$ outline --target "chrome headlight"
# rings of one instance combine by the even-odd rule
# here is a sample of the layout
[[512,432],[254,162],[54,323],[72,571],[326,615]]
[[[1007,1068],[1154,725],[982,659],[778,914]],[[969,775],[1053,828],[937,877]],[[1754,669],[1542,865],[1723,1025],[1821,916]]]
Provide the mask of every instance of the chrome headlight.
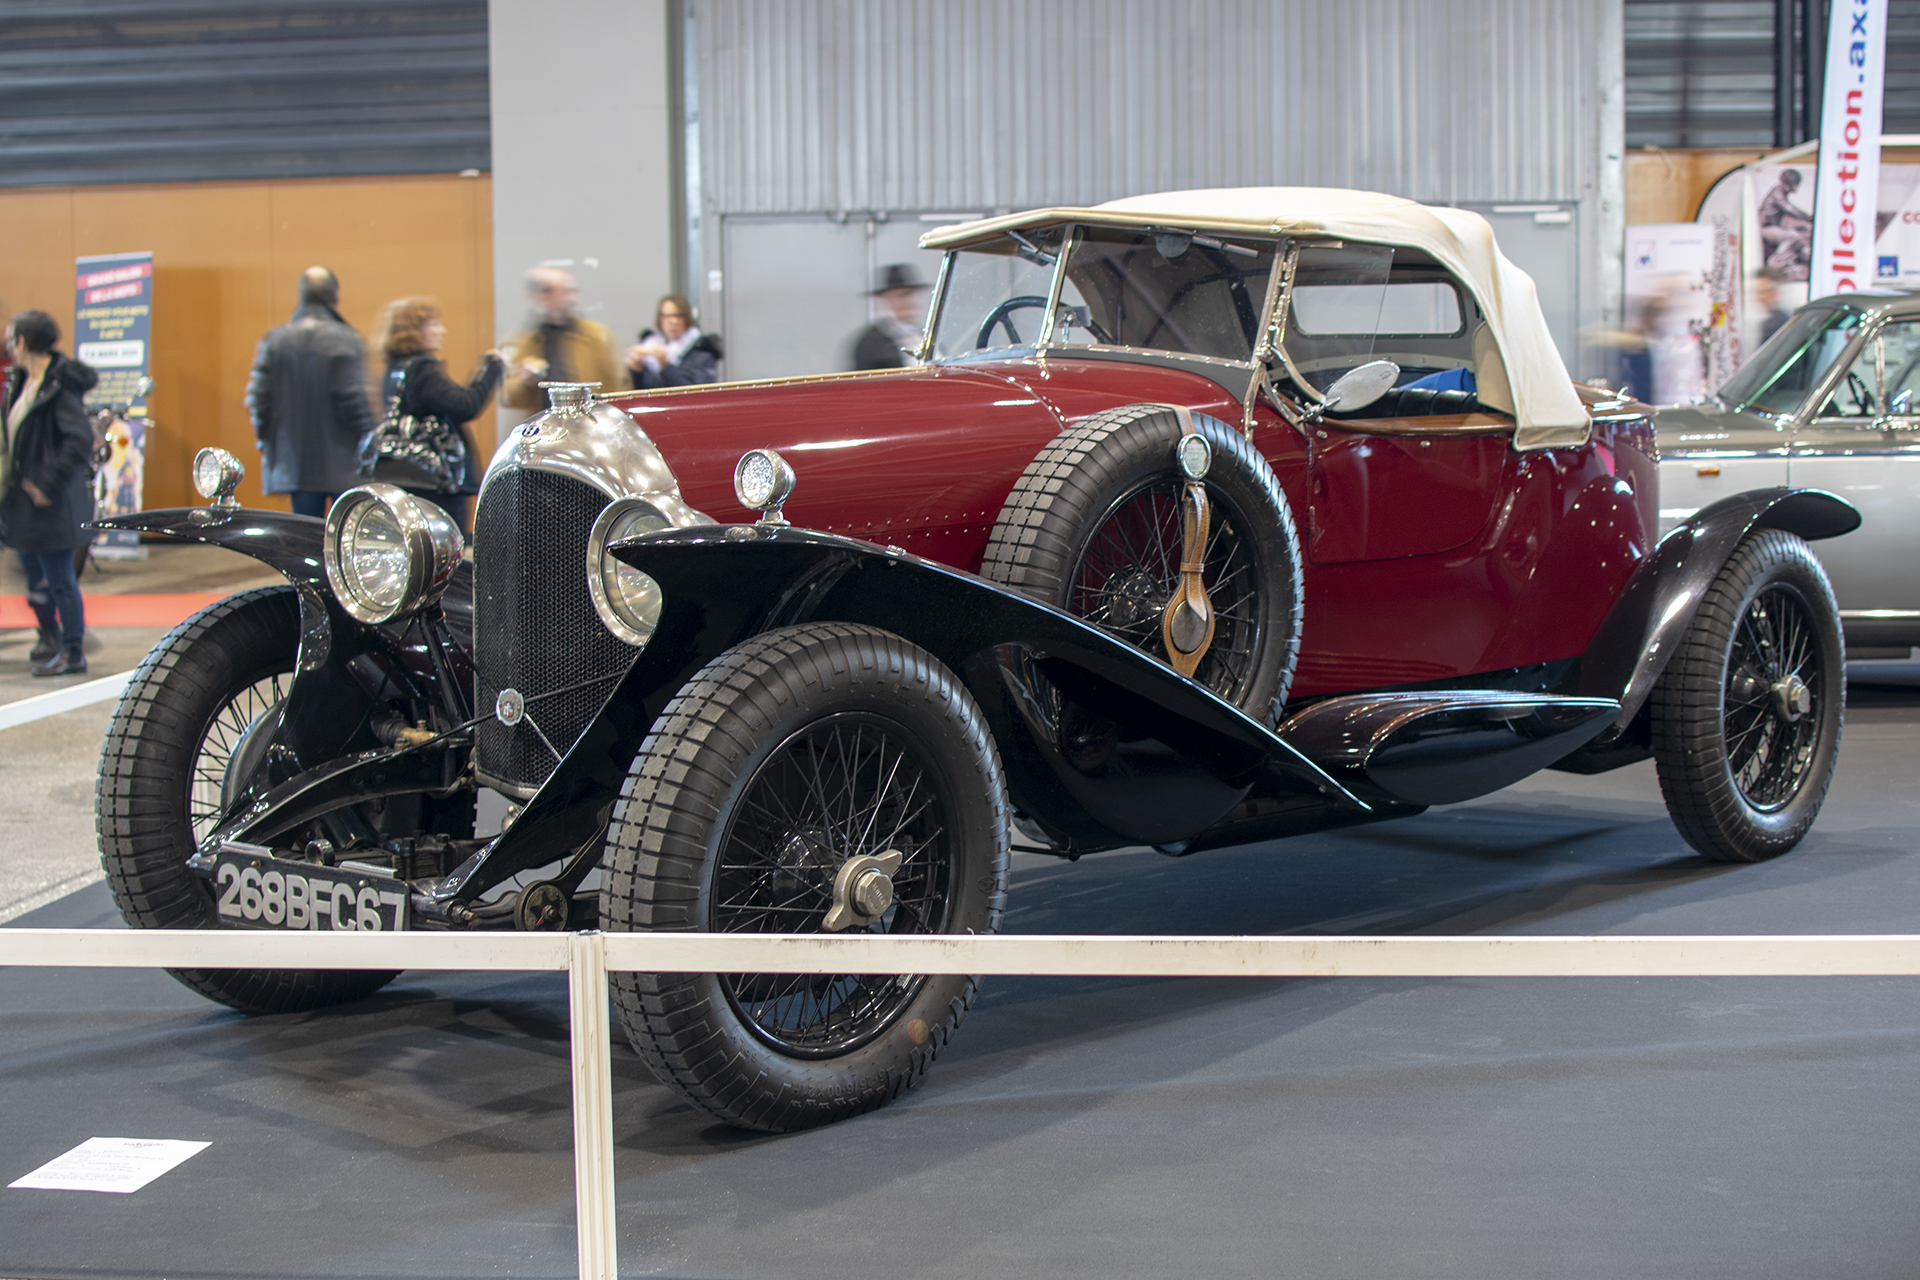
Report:
[[629,645],[645,645],[657,624],[661,602],[660,587],[649,575],[617,559],[607,550],[610,544],[632,536],[667,528],[672,524],[657,508],[639,498],[619,498],[606,506],[593,525],[588,539],[586,565],[589,587],[596,611],[611,633]]
[[335,596],[350,615],[363,623],[378,624],[419,611],[439,598],[463,552],[463,538],[447,513],[435,504],[415,497],[390,484],[374,483],[351,489],[335,500],[325,524],[324,556],[326,572]]

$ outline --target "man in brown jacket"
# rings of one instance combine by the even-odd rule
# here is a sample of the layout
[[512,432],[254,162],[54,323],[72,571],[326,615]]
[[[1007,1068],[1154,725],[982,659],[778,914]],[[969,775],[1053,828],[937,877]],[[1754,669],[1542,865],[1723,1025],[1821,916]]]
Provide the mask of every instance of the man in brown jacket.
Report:
[[577,316],[579,285],[569,271],[550,267],[536,267],[526,274],[525,285],[534,315],[532,324],[503,344],[509,368],[501,398],[506,406],[531,412],[546,408],[548,400],[537,384],[544,381],[598,382],[602,392],[626,389],[630,385],[625,368],[615,356],[611,335],[604,326]]

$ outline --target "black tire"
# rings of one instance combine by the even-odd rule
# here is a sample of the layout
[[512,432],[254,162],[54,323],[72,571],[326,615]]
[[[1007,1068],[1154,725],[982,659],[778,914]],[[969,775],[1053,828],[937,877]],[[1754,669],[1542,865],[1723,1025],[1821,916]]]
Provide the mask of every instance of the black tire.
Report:
[[[894,848],[903,853],[892,906],[867,930],[896,933],[988,933],[997,928],[1005,901],[1007,815],[999,760],[977,706],[959,680],[928,653],[890,633],[849,624],[814,624],[770,632],[738,645],[709,664],[668,704],[633,764],[608,831],[600,922],[609,931],[821,932],[835,873],[847,858]],[[732,1126],[778,1132],[808,1128],[879,1107],[922,1078],[975,1000],[978,979],[958,976],[613,974],[613,997],[634,1047],[657,1077],[699,1108]]]
[[[1818,814],[1833,774],[1844,717],[1845,669],[1838,612],[1827,577],[1805,541],[1781,530],[1761,529],[1744,538],[1716,578],[1651,696],[1653,748],[1662,791],[1673,822],[1690,845],[1707,859],[1756,862],[1785,853],[1802,839]],[[1802,712],[1790,682],[1797,677],[1803,684],[1808,706]]]
[[[244,729],[278,701],[294,665],[300,631],[298,602],[292,586],[274,586],[246,592],[208,606],[168,632],[137,668],[116,710],[103,743],[96,793],[96,827],[107,882],[123,918],[132,928],[218,928],[213,894],[184,864],[218,816],[225,764]],[[181,983],[220,1003],[253,1014],[302,1011],[369,996],[397,975],[390,972],[277,970],[168,970]]]
[[[1164,661],[1159,612],[1177,584],[1180,543],[1178,495],[1183,482],[1173,456],[1183,425],[1171,407],[1134,405],[1093,415],[1064,431],[1033,460],[1006,499],[987,546],[981,575],[1101,626]],[[1298,658],[1302,612],[1301,550],[1290,507],[1272,470],[1239,431],[1218,419],[1194,413],[1191,424],[1212,448],[1212,464],[1205,481],[1213,511],[1205,580],[1219,619],[1213,644],[1194,675],[1198,681],[1270,727],[1279,720]]]

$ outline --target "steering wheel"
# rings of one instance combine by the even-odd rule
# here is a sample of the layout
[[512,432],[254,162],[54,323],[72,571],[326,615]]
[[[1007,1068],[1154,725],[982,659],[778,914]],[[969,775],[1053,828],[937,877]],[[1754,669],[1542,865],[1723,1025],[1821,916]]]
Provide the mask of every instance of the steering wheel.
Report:
[[1849,370],[1846,375],[1846,387],[1854,402],[1857,413],[1865,415],[1872,415],[1876,407],[1874,398],[1864,381],[1857,373]]
[[1010,319],[1010,312],[1021,309],[1034,308],[1044,310],[1048,300],[1042,295],[1018,295],[1002,301],[987,315],[978,332],[976,350],[989,347],[992,331],[996,325],[1004,327],[1009,339],[1009,345],[1020,345],[1023,341]]

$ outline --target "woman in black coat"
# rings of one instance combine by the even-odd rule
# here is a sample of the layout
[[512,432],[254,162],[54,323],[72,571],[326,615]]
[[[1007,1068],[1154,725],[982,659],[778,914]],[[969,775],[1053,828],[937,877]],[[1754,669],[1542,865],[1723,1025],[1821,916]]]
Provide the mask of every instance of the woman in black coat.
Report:
[[25,569],[29,599],[41,633],[32,655],[36,677],[85,673],[83,608],[72,555],[88,538],[81,526],[94,516],[89,458],[95,441],[81,399],[99,381],[93,369],[56,351],[60,328],[49,314],[35,310],[17,314],[7,328],[6,340],[14,365],[8,372],[0,418],[5,447],[0,453],[5,488],[0,491],[0,541],[17,550]]
[[409,492],[432,501],[447,511],[464,533],[471,496],[477,492],[485,466],[466,423],[480,415],[501,380],[506,364],[498,349],[484,353],[481,367],[464,386],[449,377],[439,355],[446,335],[439,303],[430,297],[398,299],[383,310],[377,324],[378,341],[388,366],[382,389],[383,409],[391,409],[396,399],[402,396],[401,412],[417,418],[436,418],[458,434],[464,445],[464,458],[457,460],[455,487],[448,492],[401,485]]

